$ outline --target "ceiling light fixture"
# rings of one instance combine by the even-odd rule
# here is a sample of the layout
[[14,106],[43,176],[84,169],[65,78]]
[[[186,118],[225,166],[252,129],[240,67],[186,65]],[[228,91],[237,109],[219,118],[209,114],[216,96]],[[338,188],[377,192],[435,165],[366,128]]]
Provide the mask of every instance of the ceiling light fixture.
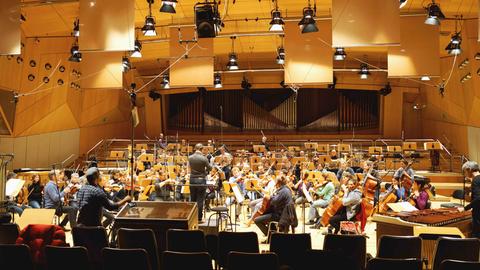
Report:
[[435,0],[432,0],[432,4],[431,2],[426,8],[428,15],[427,13],[427,18],[424,23],[428,25],[440,25],[441,21],[441,20],[445,19],[445,16],[441,10],[439,5],[435,3]]
[[71,62],[81,62],[82,60],[82,55],[79,51],[79,47],[77,43],[75,41],[75,43],[71,48],[71,55],[68,60]]
[[314,4],[314,8],[312,9],[311,7],[310,0],[308,2],[308,7],[303,8],[303,16],[301,20],[298,24],[303,33],[304,33],[318,32],[318,28],[316,25],[315,19],[314,19],[316,11],[316,4]]
[[407,4],[408,0],[400,0],[399,2],[400,6],[398,7],[402,8]]
[[234,35],[232,38],[231,36],[232,44],[232,51],[229,55],[229,61],[227,64],[227,69],[230,70],[237,70],[239,69],[237,56],[235,53],[234,46],[236,37]]
[[367,64],[361,64],[359,73],[357,74],[360,74],[360,78],[363,79],[367,79],[370,74],[369,69]]
[[122,64],[123,72],[128,72],[131,68],[131,64],[129,58],[126,56],[125,55],[122,59]]
[[80,30],[79,19],[76,19],[74,22],[74,26],[72,34],[72,36],[77,37],[79,37],[80,33]]
[[338,61],[342,61],[345,60],[346,56],[346,53],[344,48],[342,47],[337,47],[336,49],[335,47],[334,60]]
[[220,73],[216,73],[214,77],[214,88],[219,89],[217,88],[221,88],[223,87],[221,79],[221,77]]
[[167,74],[165,75],[164,75],[161,83],[161,87],[164,89],[169,89],[170,87],[169,79],[169,75]]
[[149,5],[149,15],[145,17],[145,23],[143,27],[142,26],[142,31],[145,37],[146,36],[156,36],[155,19],[152,15],[151,6],[154,1],[155,0],[147,0],[147,1]]
[[432,79],[428,76],[423,76],[419,79],[422,81],[429,81]]
[[177,3],[178,3],[177,0],[172,0],[164,1],[162,0],[162,5],[160,9],[160,12],[166,13],[170,13],[175,14],[176,12],[175,8]]
[[130,57],[137,58],[141,58],[142,56],[141,49],[142,51],[142,46],[141,42],[137,39],[135,41],[134,48],[133,52],[132,52]]
[[460,35],[460,32],[455,32],[457,33],[453,34],[449,43],[446,47],[445,50],[451,55],[457,55],[461,54],[462,50],[461,49],[461,45],[462,39]]
[[282,46],[277,49],[277,54],[276,63],[280,65],[284,65],[285,63],[285,50]]
[[284,29],[284,21],[278,8],[278,2],[279,1],[275,0],[275,9],[271,11],[271,15],[272,19],[270,22],[270,26],[269,31],[283,31]]
[[199,3],[195,4],[194,9],[194,13],[195,17],[194,17],[198,38],[211,38],[217,36],[224,26],[224,24],[221,19],[220,13],[218,9],[218,4],[215,0],[212,4],[212,2]]

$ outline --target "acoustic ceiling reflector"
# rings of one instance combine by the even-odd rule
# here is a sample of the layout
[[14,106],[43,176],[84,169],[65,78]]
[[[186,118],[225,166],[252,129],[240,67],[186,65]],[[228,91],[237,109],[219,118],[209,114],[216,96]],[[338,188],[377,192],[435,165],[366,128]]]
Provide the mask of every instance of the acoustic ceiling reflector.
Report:
[[402,17],[400,25],[401,46],[388,47],[388,77],[411,77],[434,76],[440,76],[439,28],[424,24],[425,16],[415,16],[411,17]]
[[80,15],[79,19],[80,25],[79,45],[82,52],[87,51],[133,51],[135,39],[135,0],[104,0],[100,1],[80,0]]
[[399,25],[400,16],[399,11],[399,2],[396,0],[365,0],[361,1],[341,0],[334,0],[332,3],[332,27],[333,47],[347,47],[370,46],[391,46],[400,44]]
[[83,53],[83,59],[81,63],[81,71],[82,75],[80,83],[82,88],[122,88],[123,84],[122,75],[122,60],[123,52],[87,52]]
[[213,38],[206,38],[198,39],[198,43],[190,42],[184,42],[180,43],[180,37],[182,41],[192,41],[195,37],[195,29],[192,27],[186,27],[180,28],[180,35],[178,28],[170,28],[170,64],[173,65],[170,69],[170,87],[195,87],[200,86],[209,87],[213,87],[214,77],[214,69]]
[[1,38],[0,45],[0,55],[17,55],[21,54],[21,39],[20,16],[20,0],[0,0],[0,34]]
[[330,45],[332,39],[331,24],[331,20],[320,20],[316,22],[320,31],[316,32],[302,34],[298,26],[298,22],[285,22],[285,39],[284,44],[286,56],[284,78],[285,84],[296,84],[301,85],[333,83],[333,64],[332,49]]

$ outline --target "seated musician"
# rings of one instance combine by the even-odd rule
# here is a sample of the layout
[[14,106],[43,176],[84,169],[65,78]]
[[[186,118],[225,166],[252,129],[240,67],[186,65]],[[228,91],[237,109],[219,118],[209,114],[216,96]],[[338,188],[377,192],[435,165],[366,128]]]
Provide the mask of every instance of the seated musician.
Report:
[[[60,171],[51,171],[48,175],[49,181],[44,188],[44,198],[45,208],[54,209],[60,209],[59,207],[64,204],[62,200],[66,194],[70,193],[70,189],[68,186],[63,189],[63,191],[60,191],[57,185],[57,180],[63,179],[64,173]],[[61,212],[67,216],[61,221],[60,226],[65,229],[66,224],[70,221],[70,227],[74,227],[77,225],[76,220],[78,208],[70,206],[61,206]],[[96,168],[95,166],[91,168]]]
[[[266,176],[265,178],[260,180],[259,185],[261,189],[263,196],[268,195],[266,194],[270,195],[274,194],[276,187],[276,181],[272,178],[270,176]],[[260,209],[262,209],[264,197],[255,200],[252,200],[249,204],[249,206],[251,210],[251,218],[247,221],[245,225],[248,227],[254,222],[253,217],[255,217],[255,213]]]
[[314,192],[317,199],[313,201],[311,205],[309,210],[308,223],[305,225],[311,225],[317,223],[320,216],[318,212],[317,208],[327,208],[330,203],[335,193],[335,187],[331,180],[329,177],[325,177],[325,181],[317,186],[313,187]]
[[255,223],[266,237],[268,233],[268,226],[269,222],[274,221],[279,222],[281,217],[284,210],[288,205],[293,204],[293,200],[292,195],[290,189],[286,185],[287,180],[285,176],[278,176],[275,181],[276,192],[271,196],[267,194],[265,198],[270,200],[270,204],[269,207],[265,213],[254,220]]
[[372,161],[368,160],[363,162],[363,175],[361,183],[363,189],[365,189],[366,184],[368,179],[372,180],[376,182],[374,197],[374,204],[375,206],[378,202],[380,193],[380,189],[381,181],[378,171],[373,168],[374,164]]
[[390,184],[386,184],[386,191],[380,195],[379,201],[383,201],[386,197],[387,195],[393,192],[395,192],[396,198],[397,198],[395,202],[404,201],[406,201],[408,197],[407,195],[404,187],[400,185],[399,179],[395,178],[392,178],[392,183]]
[[307,203],[308,201],[307,202],[305,191],[309,191],[312,186],[312,183],[309,178],[309,173],[305,172],[303,176],[302,180],[298,181],[292,188],[295,192],[294,198],[293,198],[296,205]]
[[323,163],[319,162],[316,167],[315,171],[319,172],[326,173],[327,171]]
[[332,149],[330,152],[330,158],[333,160],[337,160],[338,158],[337,153],[335,149]]
[[162,171],[156,173],[155,178],[154,187],[155,185],[155,200],[160,201],[170,201],[172,200],[171,193],[172,192],[174,188],[175,180],[173,179],[166,179],[169,177]]
[[265,136],[262,137],[261,145],[264,145],[266,150],[266,151],[270,151],[269,144],[267,142],[267,137]]
[[344,195],[342,199],[342,206],[335,215],[330,218],[329,222],[328,233],[333,233],[338,234],[340,229],[340,222],[353,220],[359,211],[360,211],[362,199],[362,193],[357,187],[357,181],[351,175],[350,178],[347,182],[347,185],[341,185],[344,192]]
[[[413,184],[414,174],[415,174],[413,169],[411,168],[407,168],[409,164],[409,162],[405,159],[403,159],[400,163],[400,167],[398,168],[394,174],[394,178],[399,179],[400,182],[402,178],[409,178],[412,182]],[[411,191],[410,190],[406,190],[407,194],[407,196],[409,196]]]
[[217,193],[216,192],[220,190],[219,187],[218,183],[220,182],[220,174],[217,167],[213,167],[209,174],[207,176],[206,182],[209,186],[207,187],[205,203],[205,207],[206,211],[210,211],[210,205],[211,201],[215,199]]
[[99,170],[96,168],[89,168],[86,173],[86,176],[89,184],[82,187],[78,192],[78,196],[80,211],[79,210],[78,221],[79,225],[86,226],[101,226],[101,222],[103,215],[103,209],[105,208],[111,211],[117,209],[124,204],[131,201],[131,197],[127,196],[122,200],[118,202],[114,202],[108,199],[104,191],[98,186],[101,180]]
[[179,174],[177,175],[176,180],[177,185],[175,188],[175,192],[174,198],[175,196],[175,201],[182,201],[186,199],[184,195],[182,193],[182,188],[186,183],[188,179],[189,181],[189,173],[188,175],[185,169],[181,169]]
[[341,179],[344,172],[347,172],[351,174],[351,175],[355,175],[355,174],[354,170],[350,167],[348,167],[347,163],[344,159],[340,159],[339,170],[338,168],[337,175],[337,179]]
[[[106,228],[107,227],[111,224],[113,223],[115,216],[112,212],[104,208],[102,211],[103,216],[102,221],[102,226]],[[100,176],[99,182],[98,185],[100,189],[104,192],[107,197],[107,199],[113,201],[113,199],[105,189],[105,188],[108,184],[108,182],[104,178]]]
[[[235,166],[232,170],[232,175],[229,180],[228,179],[229,184],[234,184],[236,183],[242,196],[245,196],[245,187],[243,179],[243,175],[239,168]],[[236,199],[235,196],[231,196],[227,198],[226,197],[225,203],[227,207],[236,203]],[[240,207],[238,206],[236,207],[235,208],[235,213],[236,219],[238,219],[240,214]]]
[[43,186],[40,181],[40,177],[38,174],[34,174],[31,178],[32,182],[28,187],[27,189],[29,194],[28,197],[28,203],[30,207],[35,208],[41,208],[42,202],[42,198]]
[[415,202],[415,207],[420,210],[422,210],[430,208],[429,195],[427,191],[430,187],[427,181],[416,181],[418,185],[418,190],[415,191],[412,196]]
[[124,188],[124,183],[122,182],[121,175],[119,171],[113,171],[110,178],[108,185],[110,189],[109,195],[113,201],[119,201],[126,197],[126,192]]

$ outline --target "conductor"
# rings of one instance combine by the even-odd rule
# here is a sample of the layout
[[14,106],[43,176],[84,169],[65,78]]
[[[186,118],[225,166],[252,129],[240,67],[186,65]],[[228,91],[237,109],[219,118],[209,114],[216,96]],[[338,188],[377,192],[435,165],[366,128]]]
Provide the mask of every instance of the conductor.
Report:
[[198,209],[198,217],[199,223],[202,219],[203,215],[203,208],[205,200],[206,194],[206,186],[195,186],[196,185],[206,185],[206,177],[208,173],[212,168],[206,157],[202,154],[203,144],[199,143],[195,145],[195,152],[189,156],[188,160],[190,169],[190,184],[194,186],[192,186],[190,186],[190,201],[197,203]]

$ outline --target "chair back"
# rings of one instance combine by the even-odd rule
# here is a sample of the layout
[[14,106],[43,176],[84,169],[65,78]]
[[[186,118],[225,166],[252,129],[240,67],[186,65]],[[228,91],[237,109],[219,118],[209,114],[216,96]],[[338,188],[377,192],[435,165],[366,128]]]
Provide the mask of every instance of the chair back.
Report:
[[412,259],[401,259],[381,258],[374,258],[369,260],[367,264],[367,270],[383,270],[387,269],[392,270],[422,270],[422,261],[419,259],[410,258]]
[[0,261],[2,265],[2,269],[13,269],[30,270],[34,270],[34,265],[31,254],[30,249],[27,245],[23,244],[16,245],[14,244],[0,244]]
[[360,269],[364,269],[366,265],[366,240],[365,236],[361,235],[341,235],[329,234],[325,236],[323,249],[329,251],[335,251],[342,252],[346,257],[351,257],[353,261],[357,264]]
[[300,266],[301,262],[305,256],[306,252],[311,249],[311,238],[310,234],[295,234],[273,233],[270,240],[270,252],[277,254],[279,261],[280,265],[286,265],[294,269],[296,269]]
[[162,257],[162,270],[193,270],[191,269],[199,270],[212,270],[212,260],[210,256],[207,252],[188,252],[186,253],[182,252],[164,251]]
[[102,249],[103,266],[103,270],[115,270],[124,269],[147,270],[152,270],[149,261],[147,253],[144,249],[125,249],[107,248]]
[[167,230],[167,251],[186,252],[207,252],[204,232],[200,230],[192,230],[172,229]]
[[459,260],[445,260],[441,263],[440,268],[440,270],[459,270],[457,269],[466,270],[476,270],[480,269],[480,262],[461,261]]
[[384,235],[380,238],[378,248],[377,257],[381,258],[400,259],[412,258],[421,259],[422,257],[422,241],[420,237],[414,236],[398,236]]
[[218,237],[218,264],[222,267],[227,267],[228,254],[232,251],[252,253],[258,253],[259,251],[258,238],[256,232],[230,232],[220,231]]
[[480,240],[476,238],[466,238],[464,239],[460,238],[440,237],[437,242],[434,254],[433,265],[433,270],[440,270],[440,264],[445,260],[449,259],[456,260],[468,261],[472,261],[479,262]]
[[19,228],[17,224],[13,223],[6,223],[4,224],[0,224],[0,244],[15,244],[17,239],[19,235]]
[[86,227],[74,227],[72,230],[72,234],[74,246],[81,246],[85,247],[88,251],[89,260],[94,266],[96,269],[102,262],[102,249],[108,246],[107,234],[105,228],[100,226]]
[[60,246],[68,246],[65,240],[65,233],[63,229],[59,226],[54,225],[38,224],[30,224],[23,229],[20,233],[17,239],[16,244],[25,244],[29,246],[33,262],[38,265],[45,265],[45,256],[44,252],[47,245]]
[[321,265],[323,269],[348,270],[364,270],[359,268],[358,263],[354,262],[352,258],[346,255],[341,251],[312,250],[306,252],[305,258],[302,262],[300,269],[310,269],[312,261],[317,265]]
[[136,229],[122,228],[117,231],[118,247],[122,249],[132,249],[139,248],[143,249],[147,252],[149,260],[151,267],[155,270],[159,269],[160,263],[159,259],[160,255],[158,247],[154,233],[151,229]]
[[87,270],[92,269],[88,259],[88,250],[84,247],[62,247],[52,246],[48,245],[50,246],[46,246],[45,251],[47,270],[65,270],[66,266],[63,262],[73,262],[68,265],[68,270]]
[[228,270],[242,270],[246,269],[253,270],[279,270],[279,265],[278,256],[274,253],[246,253],[233,251],[229,253],[228,260]]

